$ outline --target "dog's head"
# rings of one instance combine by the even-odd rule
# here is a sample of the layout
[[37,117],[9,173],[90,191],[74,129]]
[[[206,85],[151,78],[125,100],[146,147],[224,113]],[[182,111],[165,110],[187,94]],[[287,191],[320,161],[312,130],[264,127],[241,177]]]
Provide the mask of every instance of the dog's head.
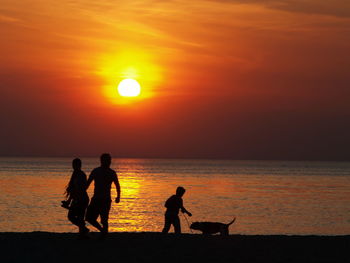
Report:
[[190,228],[196,230],[200,230],[201,228],[201,223],[199,222],[193,222],[190,226]]

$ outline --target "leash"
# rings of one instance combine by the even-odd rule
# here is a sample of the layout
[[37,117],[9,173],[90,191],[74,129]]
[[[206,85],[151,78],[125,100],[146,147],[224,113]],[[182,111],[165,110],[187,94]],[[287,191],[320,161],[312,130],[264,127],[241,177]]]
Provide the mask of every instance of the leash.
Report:
[[185,214],[183,212],[182,214],[184,217],[186,221],[191,233],[193,234],[193,232],[191,228],[190,227],[189,221],[188,220]]

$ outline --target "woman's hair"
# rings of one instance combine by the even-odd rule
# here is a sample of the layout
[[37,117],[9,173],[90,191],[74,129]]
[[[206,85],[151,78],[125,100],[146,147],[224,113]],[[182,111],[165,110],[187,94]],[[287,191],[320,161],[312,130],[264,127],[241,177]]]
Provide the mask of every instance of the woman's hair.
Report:
[[81,165],[82,163],[80,159],[78,158],[74,158],[72,162],[72,166],[74,170],[71,177],[69,182],[66,187],[65,191],[65,195],[68,199],[71,195],[73,190],[73,182],[75,177],[76,171],[81,169]]

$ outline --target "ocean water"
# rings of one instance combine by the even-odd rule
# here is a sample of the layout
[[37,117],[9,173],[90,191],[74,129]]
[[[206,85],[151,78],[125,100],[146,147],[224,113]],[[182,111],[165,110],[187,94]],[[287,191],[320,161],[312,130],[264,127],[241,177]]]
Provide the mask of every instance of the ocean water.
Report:
[[[158,232],[162,230],[164,221],[164,201],[174,193],[177,186],[181,185],[187,189],[184,198],[184,205],[194,216],[188,217],[180,216],[183,233],[191,233],[187,222],[200,221],[229,222],[236,216],[236,221],[230,228],[230,234],[241,234],[334,235],[350,235],[350,163],[324,162],[243,161],[213,160],[127,159],[114,159],[111,167],[117,170],[122,190],[122,198],[119,204],[113,203],[110,214],[110,231],[154,231]],[[72,171],[70,158],[0,158],[0,232],[28,232],[35,231],[74,232],[78,231],[67,219],[67,210],[60,206],[60,201],[64,199],[63,193]],[[98,158],[82,158],[84,170],[88,175],[93,168],[99,165]],[[91,198],[93,184],[88,191]],[[112,195],[115,196],[116,190],[112,186]]]

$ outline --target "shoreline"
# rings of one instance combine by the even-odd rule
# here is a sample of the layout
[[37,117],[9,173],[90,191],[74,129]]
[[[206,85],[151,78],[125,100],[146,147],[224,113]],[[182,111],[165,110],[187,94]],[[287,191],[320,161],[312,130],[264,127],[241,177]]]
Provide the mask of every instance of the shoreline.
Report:
[[84,240],[78,240],[78,233],[26,232],[0,232],[1,262],[114,262],[118,261],[123,262],[173,262],[177,261],[186,262],[194,261],[207,262],[299,262],[303,261],[312,262],[345,262],[349,261],[350,235],[330,236],[322,236],[310,235],[306,236],[284,235],[232,235],[225,237],[219,235],[209,236],[204,236],[200,234],[183,234],[178,236],[173,234],[164,235],[156,232],[111,232],[105,240],[99,240],[99,235],[95,232],[90,233],[90,239]]

